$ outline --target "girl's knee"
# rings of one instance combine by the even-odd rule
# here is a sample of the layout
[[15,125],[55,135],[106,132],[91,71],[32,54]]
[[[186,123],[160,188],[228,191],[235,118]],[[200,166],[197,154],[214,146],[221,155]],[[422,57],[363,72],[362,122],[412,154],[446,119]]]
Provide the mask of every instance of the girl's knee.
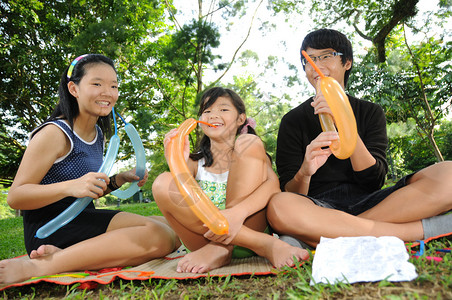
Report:
[[147,244],[147,252],[154,254],[152,255],[159,254],[156,256],[162,256],[172,252],[175,249],[178,238],[174,231],[171,228],[171,227],[163,223],[158,222],[150,220],[144,225],[148,243]]
[[173,179],[171,173],[167,172],[160,174],[154,181],[152,185],[152,193],[154,197],[154,199],[157,203],[163,198],[169,194],[169,188],[171,183]]

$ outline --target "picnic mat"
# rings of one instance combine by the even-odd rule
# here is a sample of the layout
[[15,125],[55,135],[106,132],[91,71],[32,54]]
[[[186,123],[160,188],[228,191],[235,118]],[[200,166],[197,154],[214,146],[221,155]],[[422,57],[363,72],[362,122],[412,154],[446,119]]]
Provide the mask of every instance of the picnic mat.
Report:
[[[185,250],[182,246],[178,250],[163,258],[152,260],[139,266],[127,268],[110,268],[97,271],[81,271],[33,278],[23,282],[7,285],[0,285],[0,291],[8,288],[33,284],[41,282],[48,282],[63,285],[69,285],[77,283],[81,283],[81,288],[91,288],[96,286],[96,284],[108,284],[118,278],[129,280],[147,280],[151,278],[160,279],[194,279],[204,277],[215,277],[249,275],[265,275],[276,274],[277,272],[268,260],[262,257],[256,256],[240,259],[233,259],[229,265],[213,270],[208,273],[195,274],[193,273],[180,273],[176,272],[177,263],[181,257],[185,255]],[[28,259],[30,258],[26,255],[14,259]]]
[[[81,283],[80,288],[93,288],[98,284],[108,284],[118,278],[129,280],[147,280],[151,278],[158,279],[195,279],[203,277],[216,277],[250,275],[273,275],[279,273],[266,258],[257,256],[240,259],[233,259],[229,265],[213,270],[208,273],[197,274],[189,273],[180,273],[176,272],[177,262],[187,253],[182,245],[178,250],[163,258],[153,260],[135,267],[125,268],[110,268],[97,271],[81,271],[33,278],[23,282],[7,285],[0,285],[0,291],[8,288],[29,285],[41,282],[46,282],[64,285],[69,285],[77,283]],[[423,257],[425,244],[432,240],[444,237],[452,237],[452,232],[424,240],[405,244],[408,250],[413,258],[419,258]],[[435,261],[439,261],[443,258],[426,256],[425,259],[429,259]],[[446,252],[450,253],[451,249],[438,249],[439,252]],[[16,259],[29,259],[27,255],[14,258]],[[413,248],[420,248],[414,251]]]

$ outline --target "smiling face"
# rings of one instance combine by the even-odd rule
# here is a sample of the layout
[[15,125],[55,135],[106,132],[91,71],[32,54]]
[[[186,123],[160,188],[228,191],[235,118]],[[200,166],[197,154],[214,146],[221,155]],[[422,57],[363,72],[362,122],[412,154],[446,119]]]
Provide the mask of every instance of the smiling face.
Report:
[[[202,125],[203,132],[212,139],[226,139],[228,140],[235,137],[240,126],[244,124],[246,117],[245,113],[239,114],[230,97],[219,96],[216,101],[202,112],[200,120],[210,123],[216,126],[216,128],[210,127],[206,125]],[[208,101],[209,99],[204,100]]]
[[115,105],[119,95],[118,90],[118,84],[116,72],[110,65],[103,63],[93,63],[85,66],[86,73],[77,85],[72,80],[68,84],[69,91],[77,100],[79,108],[80,114],[89,114],[97,117],[102,116],[107,116],[111,111],[113,106]]
[[[345,72],[351,68],[351,61],[348,60],[343,64],[340,56],[333,56],[328,59],[321,60],[317,60],[316,64],[325,76],[333,77],[344,89],[345,84],[344,83]],[[306,64],[305,68],[306,76],[308,80],[314,88],[317,88],[320,77],[314,69],[310,64]],[[311,57],[316,57],[334,52],[336,50],[331,48],[323,49],[315,49],[308,47],[305,52]]]

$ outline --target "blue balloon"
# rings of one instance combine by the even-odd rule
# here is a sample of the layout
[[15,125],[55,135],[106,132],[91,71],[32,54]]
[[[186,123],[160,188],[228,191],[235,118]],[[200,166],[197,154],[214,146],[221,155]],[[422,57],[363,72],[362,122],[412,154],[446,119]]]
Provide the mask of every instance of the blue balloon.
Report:
[[[92,197],[77,198],[72,204],[56,217],[40,228],[36,233],[36,237],[42,239],[48,237],[60,228],[70,222],[82,212],[93,199]],[[118,114],[125,124],[126,122],[125,129],[127,134],[132,142],[136,157],[136,173],[141,179],[144,178],[146,161],[144,147],[137,131],[133,125],[128,123]],[[117,126],[114,107],[112,111],[115,127],[115,133],[111,139],[103,162],[98,172],[102,173],[109,174],[115,162],[119,148],[120,140],[117,134]],[[134,181],[128,189],[124,190],[118,190],[112,193],[119,198],[124,199],[130,198],[134,194],[139,191],[138,181]]]
[[[140,180],[144,178],[145,174],[145,167],[146,163],[144,147],[137,131],[132,124],[128,123],[125,127],[125,130],[132,143],[134,150],[136,158],[136,175],[140,177]],[[112,194],[121,199],[128,199],[140,190],[138,186],[138,181],[134,181],[126,190],[117,190],[112,192]]]

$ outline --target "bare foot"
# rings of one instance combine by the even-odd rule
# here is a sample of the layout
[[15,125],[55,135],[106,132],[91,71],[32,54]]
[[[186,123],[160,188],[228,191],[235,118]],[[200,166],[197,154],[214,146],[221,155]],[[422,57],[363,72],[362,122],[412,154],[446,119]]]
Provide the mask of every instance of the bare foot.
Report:
[[266,257],[276,268],[281,268],[285,266],[291,267],[295,265],[294,258],[299,261],[303,260],[307,260],[309,258],[309,254],[307,250],[300,248],[292,246],[276,238],[272,238],[269,247],[266,247],[262,256]]
[[51,245],[41,245],[37,250],[33,250],[30,254],[29,257],[32,259],[34,259],[46,256],[52,254],[57,253],[55,252],[61,251],[61,249],[55,246]]
[[29,279],[34,276],[39,276],[37,268],[35,264],[31,260],[15,259],[8,259],[0,261],[0,284],[8,284],[20,282]]
[[232,246],[226,246],[212,242],[207,244],[201,248],[193,252],[186,254],[179,262],[177,268],[177,272],[186,273],[204,273],[217,268],[221,267],[230,263],[232,255]]

